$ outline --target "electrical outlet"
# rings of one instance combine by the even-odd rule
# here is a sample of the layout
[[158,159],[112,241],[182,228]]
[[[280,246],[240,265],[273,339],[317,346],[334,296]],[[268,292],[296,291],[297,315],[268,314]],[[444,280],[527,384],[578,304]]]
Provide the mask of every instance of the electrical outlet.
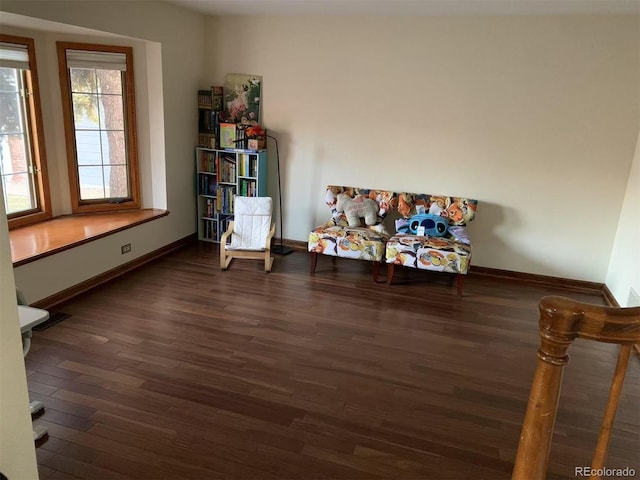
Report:
[[121,254],[125,254],[131,252],[131,244],[130,243],[123,245],[121,248]]

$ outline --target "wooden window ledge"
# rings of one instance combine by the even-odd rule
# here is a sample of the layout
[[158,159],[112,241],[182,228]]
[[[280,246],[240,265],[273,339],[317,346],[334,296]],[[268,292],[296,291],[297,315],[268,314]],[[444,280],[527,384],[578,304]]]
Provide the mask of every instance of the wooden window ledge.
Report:
[[157,209],[142,209],[136,210],[94,214],[70,215],[61,216],[47,221],[11,230],[9,234],[12,259],[14,268],[19,266],[104,237],[109,235],[147,222],[168,215],[169,211]]

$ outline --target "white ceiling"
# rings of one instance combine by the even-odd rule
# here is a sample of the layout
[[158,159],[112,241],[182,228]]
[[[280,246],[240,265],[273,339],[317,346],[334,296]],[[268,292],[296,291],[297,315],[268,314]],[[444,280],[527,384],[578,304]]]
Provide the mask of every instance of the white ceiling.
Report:
[[523,15],[566,14],[640,14],[640,0],[166,0],[172,3],[209,15],[456,15],[505,15],[515,14]]

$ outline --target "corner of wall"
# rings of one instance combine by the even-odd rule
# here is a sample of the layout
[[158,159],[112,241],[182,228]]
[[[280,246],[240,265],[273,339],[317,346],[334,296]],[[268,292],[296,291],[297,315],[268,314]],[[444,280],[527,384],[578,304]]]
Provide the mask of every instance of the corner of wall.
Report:
[[640,242],[640,208],[637,208],[640,204],[640,133],[639,133],[633,160],[629,175],[622,208],[620,214],[614,244],[610,258],[605,284],[621,307],[640,305],[640,298],[638,294],[640,290],[640,250],[638,246]]

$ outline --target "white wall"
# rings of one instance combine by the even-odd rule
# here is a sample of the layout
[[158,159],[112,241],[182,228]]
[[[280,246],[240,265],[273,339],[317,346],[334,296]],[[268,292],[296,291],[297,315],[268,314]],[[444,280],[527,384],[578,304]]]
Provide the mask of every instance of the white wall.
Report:
[[[279,137],[284,179],[285,237],[305,241],[309,230],[328,218],[322,191],[326,183],[472,197],[480,201],[477,219],[470,227],[475,246],[474,265],[604,283],[639,129],[639,24],[637,16],[332,17],[240,17],[208,18],[207,29],[207,74],[216,83],[222,83],[227,72],[263,75],[263,124]],[[276,192],[273,174],[270,189]]]
[[639,135],[632,168],[627,185],[623,206],[619,219],[616,236],[606,281],[606,285],[622,307],[640,306],[640,137]]
[[[0,202],[0,471],[9,479],[27,479],[32,480],[38,478],[27,389],[26,377],[18,317],[16,295],[7,224],[4,202]],[[2,198],[2,186],[0,182],[0,198]]]
[[[137,257],[192,233],[195,228],[193,153],[197,124],[193,95],[198,88],[223,82],[225,73],[248,73],[264,75],[263,122],[279,139],[285,197],[285,238],[306,241],[308,231],[326,218],[322,188],[329,183],[468,196],[481,200],[477,221],[470,226],[475,245],[474,265],[599,282],[605,281],[639,128],[639,25],[637,16],[330,17],[237,17],[207,18],[158,1],[107,2],[3,1],[0,10],[145,40],[149,50],[161,52],[162,84],[148,83],[163,95],[163,120],[151,112],[146,120],[150,130],[164,129],[164,145],[148,145],[149,156],[164,148],[165,164],[155,186],[166,191],[168,218],[137,227],[118,237],[101,239],[75,254],[62,254],[15,269],[16,280],[31,303],[132,259],[118,254],[121,241],[132,242]],[[274,144],[270,144],[270,192],[276,196]],[[66,271],[64,284],[51,285],[49,273]],[[150,111],[155,102],[149,92]]]
[[[165,3],[144,1],[112,2],[3,1],[0,5],[0,27],[5,31],[35,32],[47,147],[47,160],[56,186],[62,190],[68,185],[63,137],[60,131],[60,99],[55,52],[55,40],[75,40],[134,45],[141,163],[141,172],[152,180],[142,184],[143,206],[169,209],[170,215],[63,253],[51,256],[15,269],[16,284],[24,291],[28,303],[32,303],[193,233],[195,229],[194,146],[197,136],[197,105],[194,92],[204,85],[204,18],[200,15]],[[68,198],[59,195],[55,198],[56,214],[69,213]],[[132,255],[120,255],[120,244],[132,243]],[[61,23],[54,26],[41,20]],[[162,70],[153,74],[153,68]],[[50,281],[54,274],[57,282]]]

